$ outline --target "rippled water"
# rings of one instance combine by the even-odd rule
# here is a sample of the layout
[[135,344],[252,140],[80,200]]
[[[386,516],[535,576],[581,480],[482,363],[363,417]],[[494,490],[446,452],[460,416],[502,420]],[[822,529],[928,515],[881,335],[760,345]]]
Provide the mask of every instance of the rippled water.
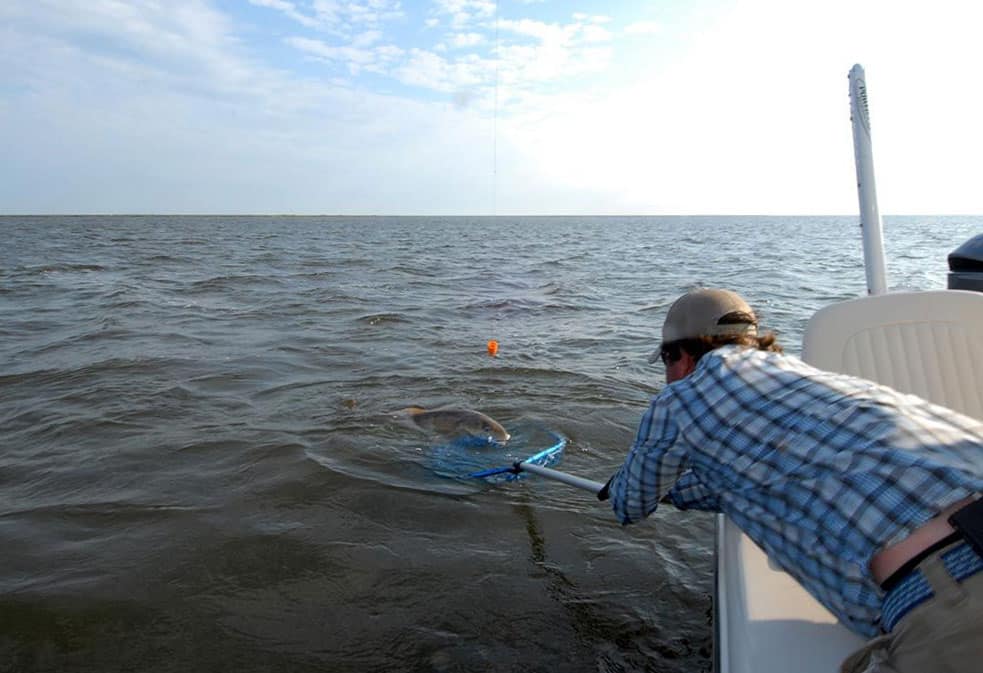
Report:
[[[645,524],[624,528],[589,494],[533,477],[502,485],[449,477],[435,465],[435,443],[391,413],[410,404],[477,408],[529,437],[552,429],[570,439],[560,468],[603,482],[624,457],[647,399],[661,387],[663,371],[646,363],[668,305],[680,292],[697,285],[724,285],[742,292],[794,353],[811,311],[865,291],[856,218],[361,218],[92,216],[0,219],[0,588],[0,670],[475,671],[697,671],[711,668],[712,517],[663,509]],[[983,218],[886,218],[891,286],[927,289],[945,286],[946,254],[983,229]],[[499,340],[499,357],[486,354],[487,340]]]

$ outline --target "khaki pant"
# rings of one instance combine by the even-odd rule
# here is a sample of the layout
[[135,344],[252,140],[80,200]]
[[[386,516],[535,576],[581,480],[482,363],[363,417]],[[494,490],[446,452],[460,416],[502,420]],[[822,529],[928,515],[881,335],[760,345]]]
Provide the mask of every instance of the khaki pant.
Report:
[[983,572],[979,572],[958,584],[945,570],[940,555],[946,550],[941,550],[922,562],[919,567],[932,589],[934,596],[904,616],[891,633],[874,639],[846,659],[841,666],[841,673],[983,673]]

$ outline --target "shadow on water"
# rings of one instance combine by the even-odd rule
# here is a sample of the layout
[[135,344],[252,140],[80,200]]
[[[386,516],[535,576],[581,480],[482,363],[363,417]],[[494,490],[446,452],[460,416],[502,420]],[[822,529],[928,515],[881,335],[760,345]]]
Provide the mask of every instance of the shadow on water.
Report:
[[324,671],[324,664],[309,656],[293,655],[286,666],[283,654],[269,652],[238,639],[232,639],[212,620],[193,606],[182,603],[163,604],[153,608],[131,601],[91,601],[65,602],[6,599],[0,600],[0,671],[12,673],[22,671],[91,671],[96,672],[130,670],[148,673],[166,673],[182,671],[255,671],[288,670],[300,672]]
[[[711,653],[709,649],[695,645],[685,638],[676,638],[666,641],[657,630],[645,624],[619,618],[619,614],[579,589],[576,583],[567,576],[559,565],[548,560],[547,541],[528,495],[524,495],[513,507],[524,524],[529,543],[529,559],[544,580],[546,592],[565,612],[578,644],[587,658],[594,657],[597,671],[610,672],[664,670],[664,661],[702,659],[704,672],[711,670]],[[713,611],[708,609],[708,621]]]

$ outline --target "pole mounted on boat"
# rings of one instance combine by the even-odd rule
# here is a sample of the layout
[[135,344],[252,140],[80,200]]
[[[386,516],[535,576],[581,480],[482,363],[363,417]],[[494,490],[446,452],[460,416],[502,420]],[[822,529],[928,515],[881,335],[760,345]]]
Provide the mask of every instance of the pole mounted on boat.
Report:
[[882,230],[882,223],[877,203],[871,144],[871,135],[867,91],[864,69],[858,64],[853,66],[849,74],[851,110],[855,156],[866,274],[869,294],[881,294],[887,292],[887,285]]

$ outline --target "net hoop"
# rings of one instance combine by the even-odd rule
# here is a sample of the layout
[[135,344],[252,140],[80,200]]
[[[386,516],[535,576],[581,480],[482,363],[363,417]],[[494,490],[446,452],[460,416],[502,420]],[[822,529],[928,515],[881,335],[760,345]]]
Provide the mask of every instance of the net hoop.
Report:
[[517,460],[508,465],[472,472],[466,476],[493,482],[504,481],[513,481],[518,479],[523,475],[515,469],[515,463],[530,463],[547,467],[554,465],[560,461],[567,442],[565,437],[555,432],[548,431],[554,441],[552,445],[537,452],[526,458]]

